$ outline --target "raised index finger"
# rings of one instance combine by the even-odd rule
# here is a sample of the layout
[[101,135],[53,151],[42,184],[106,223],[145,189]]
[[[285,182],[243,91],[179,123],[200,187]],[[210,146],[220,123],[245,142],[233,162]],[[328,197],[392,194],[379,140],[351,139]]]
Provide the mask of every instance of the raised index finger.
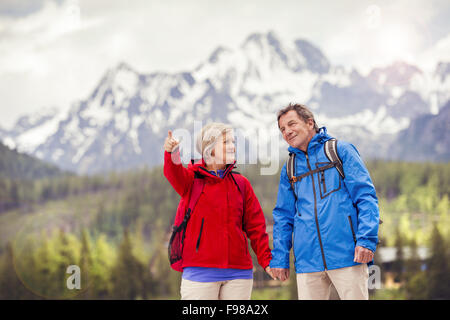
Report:
[[168,130],[168,137],[171,138],[172,138],[172,131],[170,130]]

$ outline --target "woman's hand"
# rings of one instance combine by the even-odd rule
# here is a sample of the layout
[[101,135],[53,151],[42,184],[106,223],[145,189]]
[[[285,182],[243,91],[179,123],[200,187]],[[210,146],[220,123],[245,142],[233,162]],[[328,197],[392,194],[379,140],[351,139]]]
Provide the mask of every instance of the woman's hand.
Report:
[[169,129],[167,138],[165,139],[164,146],[164,150],[170,153],[179,145],[180,141],[179,141],[172,136],[172,131],[170,130]]
[[284,281],[288,279],[289,277],[289,273],[290,273],[289,269],[277,268],[272,268],[271,271],[275,279],[278,280]]
[[267,266],[265,269],[265,270],[273,280],[277,280],[276,279],[273,274],[271,269],[270,266]]

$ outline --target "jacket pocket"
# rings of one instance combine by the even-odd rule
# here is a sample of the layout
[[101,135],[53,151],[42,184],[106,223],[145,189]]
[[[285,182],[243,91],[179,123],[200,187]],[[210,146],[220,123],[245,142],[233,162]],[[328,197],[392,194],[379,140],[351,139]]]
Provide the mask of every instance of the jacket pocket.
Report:
[[354,230],[351,218],[351,216],[348,216],[348,220],[350,227],[354,243],[356,246],[357,239],[356,241],[356,236]]
[[[337,191],[341,189],[341,178],[335,167],[332,167],[327,169],[319,171],[317,175],[321,199],[322,199]],[[316,162],[316,169],[326,165],[331,164],[328,162]]]
[[243,230],[241,228],[240,232],[241,230],[242,239],[243,237],[244,254],[247,255],[249,254],[248,249],[248,243],[245,235]]
[[198,251],[199,247],[202,234],[203,227],[204,223],[204,218],[202,218],[202,220],[199,234],[196,245],[196,252]]

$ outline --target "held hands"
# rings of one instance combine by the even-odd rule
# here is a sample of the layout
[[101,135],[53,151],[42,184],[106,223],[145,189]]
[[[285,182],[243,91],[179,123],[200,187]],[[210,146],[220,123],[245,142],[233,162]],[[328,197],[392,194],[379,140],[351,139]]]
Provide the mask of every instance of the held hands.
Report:
[[[356,246],[355,251],[354,262],[361,263],[368,263],[373,260],[374,254],[371,250],[360,246]],[[289,277],[289,269],[277,268],[272,268],[268,267],[264,270],[275,280],[279,280],[284,281],[288,279]]]
[[169,129],[167,138],[165,139],[164,146],[164,150],[170,153],[171,152],[176,149],[177,146],[179,145],[180,141],[176,139],[172,136],[172,131],[170,130]]
[[271,275],[274,280],[279,280],[284,281],[288,279],[289,277],[290,272],[289,269],[277,268],[271,268],[270,270],[272,274]]

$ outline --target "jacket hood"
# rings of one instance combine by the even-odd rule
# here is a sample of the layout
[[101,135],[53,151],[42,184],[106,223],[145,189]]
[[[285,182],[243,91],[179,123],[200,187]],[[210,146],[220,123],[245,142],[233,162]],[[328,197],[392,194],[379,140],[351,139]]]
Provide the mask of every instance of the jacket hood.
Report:
[[[307,148],[307,152],[309,153],[318,147],[322,147],[323,144],[328,140],[332,139],[333,137],[329,135],[328,135],[326,127],[320,127],[319,132],[315,134],[309,143]],[[300,149],[289,146],[287,150],[291,153],[301,154],[305,153]]]

